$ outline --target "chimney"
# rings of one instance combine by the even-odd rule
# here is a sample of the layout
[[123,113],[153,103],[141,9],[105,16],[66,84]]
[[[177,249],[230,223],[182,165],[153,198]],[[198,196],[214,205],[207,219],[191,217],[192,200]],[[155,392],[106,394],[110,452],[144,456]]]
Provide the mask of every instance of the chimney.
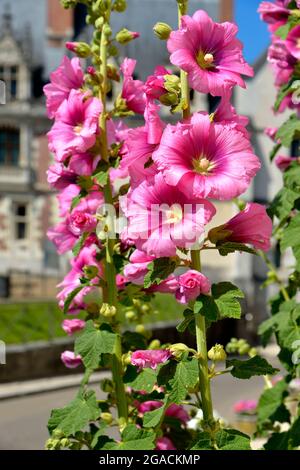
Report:
[[65,10],[61,5],[59,0],[48,0],[48,26],[47,31],[48,45],[51,47],[57,47],[59,48],[63,46],[65,41],[71,39],[73,35],[73,10],[71,9]]

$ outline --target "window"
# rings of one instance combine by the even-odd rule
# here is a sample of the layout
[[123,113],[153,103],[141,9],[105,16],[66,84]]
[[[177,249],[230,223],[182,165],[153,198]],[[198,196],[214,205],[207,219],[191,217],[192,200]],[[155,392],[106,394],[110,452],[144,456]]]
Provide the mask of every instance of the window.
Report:
[[6,86],[6,99],[7,101],[14,100],[17,98],[18,90],[18,71],[19,71],[17,66],[0,66],[0,80],[4,81]]
[[14,238],[17,240],[23,240],[27,238],[28,238],[28,206],[25,204],[19,203],[15,203],[14,206],[13,210],[14,222]]
[[19,158],[19,154],[20,140],[19,131],[15,129],[5,128],[0,128],[0,165],[14,166],[18,165]]

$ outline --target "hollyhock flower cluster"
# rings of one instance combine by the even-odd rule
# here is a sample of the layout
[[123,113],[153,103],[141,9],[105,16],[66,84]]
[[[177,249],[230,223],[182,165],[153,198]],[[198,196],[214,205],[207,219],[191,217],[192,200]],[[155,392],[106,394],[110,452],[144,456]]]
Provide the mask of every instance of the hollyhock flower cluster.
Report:
[[236,25],[228,22],[222,23],[216,23],[209,17],[205,11],[199,10],[191,17],[186,15],[181,18],[181,24],[179,30],[171,32],[167,45],[168,49],[171,54],[170,59],[171,63],[186,71],[188,74],[189,84],[193,89],[203,93],[209,93],[215,96],[222,96],[227,89],[237,85],[245,87],[244,81],[240,75],[253,76],[253,70],[245,61],[242,54],[242,44],[236,37],[238,29]]
[[283,172],[289,168],[291,164],[295,162],[295,161],[299,161],[298,157],[291,157],[283,155],[277,155],[274,160],[275,163],[278,169]]
[[123,62],[120,67],[124,77],[123,86],[121,94],[121,97],[125,100],[128,110],[135,112],[133,113],[143,114],[145,109],[146,101],[144,86],[144,83],[140,80],[134,80],[133,76],[136,65],[136,60],[125,58]]
[[131,363],[136,366],[140,369],[146,368],[150,368],[155,370],[159,364],[163,364],[172,356],[169,350],[138,350],[133,352],[131,356]]
[[287,7],[290,2],[287,0],[275,0],[275,3],[267,1],[263,1],[259,6],[258,11],[262,20],[263,21],[269,24],[270,31],[274,32],[281,26],[285,24],[290,14],[290,10]]
[[63,330],[70,336],[79,331],[83,329],[85,325],[85,321],[80,319],[75,318],[73,319],[67,319],[63,320],[62,325]]
[[76,354],[72,351],[66,350],[61,355],[61,359],[65,366],[70,369],[76,368],[82,364],[82,359],[80,355],[74,355]]

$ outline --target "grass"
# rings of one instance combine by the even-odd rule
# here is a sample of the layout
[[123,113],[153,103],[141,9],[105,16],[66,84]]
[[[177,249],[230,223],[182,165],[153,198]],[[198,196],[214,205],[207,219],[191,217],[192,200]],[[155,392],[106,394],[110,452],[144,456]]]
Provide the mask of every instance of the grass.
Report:
[[[48,340],[60,337],[67,337],[61,327],[61,323],[65,317],[55,302],[27,302],[16,304],[0,304],[0,339],[7,344],[18,344],[41,340]],[[183,309],[172,296],[164,294],[157,294],[153,302],[153,307],[160,313],[146,317],[147,323],[155,323],[165,321],[173,321],[178,320],[181,316]],[[78,317],[84,317],[84,315],[78,315]]]

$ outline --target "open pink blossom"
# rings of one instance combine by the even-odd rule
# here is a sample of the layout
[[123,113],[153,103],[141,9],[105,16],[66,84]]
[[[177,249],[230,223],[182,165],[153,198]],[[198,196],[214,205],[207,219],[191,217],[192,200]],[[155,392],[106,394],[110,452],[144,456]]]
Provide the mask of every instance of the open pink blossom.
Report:
[[50,185],[54,188],[59,190],[64,189],[71,184],[76,183],[77,177],[76,173],[66,168],[62,163],[57,162],[51,165],[47,171],[47,180]]
[[51,83],[44,86],[44,93],[46,96],[46,104],[49,118],[54,118],[58,109],[64,100],[67,99],[72,89],[75,90],[82,87],[84,80],[84,76],[79,59],[77,58],[69,59],[68,57],[64,56],[60,65],[50,76]]
[[63,161],[73,153],[80,153],[85,152],[95,144],[99,118],[102,108],[101,102],[96,98],[86,98],[83,93],[72,89],[69,96],[61,105],[56,114],[56,121],[52,128],[48,133],[49,149],[54,152],[58,161]]
[[[103,276],[103,270],[101,264],[96,257],[96,249],[92,246],[84,246],[81,250],[78,256],[70,261],[72,268],[62,281],[58,286],[61,290],[57,296],[60,308],[64,308],[64,303],[68,296],[73,290],[81,285],[80,280],[84,275],[84,266],[94,266],[98,268],[98,275]],[[93,285],[97,286],[100,282],[96,275],[91,281],[92,286],[83,287],[77,294],[72,301],[68,311],[71,314],[76,314],[86,307],[85,297],[96,289],[100,289],[97,287],[93,288]]]
[[124,77],[123,86],[121,96],[126,102],[127,108],[135,113],[139,114],[143,114],[145,109],[146,99],[144,89],[144,83],[140,80],[135,80],[133,77],[134,70],[136,65],[136,60],[125,58],[123,62],[120,67]]
[[121,200],[122,209],[128,220],[128,226],[126,230],[126,237],[135,241],[136,247],[140,250],[144,251],[150,256],[174,256],[176,253],[176,247],[189,248],[198,241],[204,230],[204,226],[211,220],[215,213],[215,208],[210,202],[204,199],[192,196],[188,197],[182,193],[176,188],[165,183],[163,176],[160,172],[154,178],[154,185],[146,181],[142,183]]
[[70,336],[74,334],[74,333],[82,330],[85,326],[85,321],[77,318],[73,318],[75,319],[67,319],[63,320],[62,325],[63,330]]
[[285,7],[289,4],[289,0],[282,1],[278,0],[274,2],[264,1],[260,4],[258,9],[258,13],[260,13],[260,18],[271,26],[271,30],[274,31],[279,27],[285,24],[290,14],[290,10]]
[[235,413],[240,414],[252,414],[256,412],[257,406],[258,404],[256,400],[241,400],[236,403],[235,402],[234,409]]
[[242,44],[236,37],[238,29],[236,25],[228,22],[222,23],[216,23],[209,17],[205,11],[199,10],[192,17],[188,16],[182,16],[180,30],[172,31],[167,43],[168,49],[171,54],[170,59],[171,63],[186,71],[188,74],[189,83],[192,88],[200,92],[212,94],[214,96],[222,96],[227,88],[236,85],[245,87],[244,81],[240,75],[253,76],[253,70],[245,61],[242,54]]
[[298,60],[300,60],[300,25],[297,25],[290,31],[286,39],[285,43],[288,50],[293,57],[294,57]]
[[260,167],[259,158],[254,154],[249,140],[246,135],[234,126],[211,122],[209,116],[201,113],[195,113],[188,122],[167,126],[163,134],[159,147],[153,154],[152,158],[163,173],[166,183],[175,187],[181,191],[188,197],[208,197],[221,200],[231,199],[240,195],[247,189],[252,179]]
[[156,441],[156,445],[155,450],[159,450],[163,451],[170,450],[176,450],[176,448],[173,443],[168,437],[164,436],[163,437],[159,437]]
[[138,412],[142,415],[143,415],[148,412],[152,411],[161,407],[164,404],[160,401],[150,400],[147,400],[147,401],[139,403],[137,405]]
[[118,273],[116,276],[116,285],[118,289],[119,290],[123,290],[125,288],[129,281],[126,277],[121,274]]
[[82,364],[82,359],[80,355],[74,355],[76,354],[72,351],[65,350],[61,355],[61,359],[64,364],[66,367],[71,369],[76,368],[80,365]]
[[154,256],[150,256],[143,252],[144,251],[136,250],[130,255],[129,262],[124,269],[124,274],[127,279],[135,284],[139,285],[143,285],[144,278],[148,271],[148,264],[156,258]]
[[211,288],[211,284],[209,280],[206,276],[199,272],[191,269],[187,271],[183,274],[178,277],[178,281],[179,287],[176,293],[176,298],[181,304],[186,304],[190,301],[194,300],[201,294],[208,294]]
[[81,190],[80,186],[76,184],[71,184],[67,186],[57,195],[57,197],[59,208],[59,215],[60,217],[64,217],[69,213],[72,202],[74,198],[78,196]]
[[247,244],[249,244],[256,248],[264,251],[268,251],[271,245],[270,240],[272,233],[272,222],[266,211],[265,207],[256,203],[247,203],[245,209],[240,212],[225,224],[213,229],[209,233],[209,237],[212,242],[223,241],[229,241]]
[[265,135],[266,135],[272,140],[275,142],[277,141],[276,139],[276,135],[278,131],[278,128],[276,127],[266,127],[264,131]]
[[275,85],[280,87],[284,84],[289,81],[294,71],[294,68],[297,61],[287,48],[287,43],[284,41],[274,36],[272,43],[268,50],[268,60],[272,66],[275,78]]
[[131,356],[131,363],[136,366],[140,369],[147,368],[156,369],[159,364],[164,364],[171,356],[170,351],[166,350],[138,350],[133,352]]
[[248,131],[245,129],[249,122],[248,116],[239,115],[234,107],[230,102],[232,93],[229,89],[222,97],[220,102],[213,116],[213,121],[234,126],[240,131],[244,133],[247,138],[249,136]]
[[145,290],[149,293],[151,293],[158,292],[168,294],[172,294],[174,295],[178,290],[179,286],[178,281],[178,277],[173,274],[169,275],[166,279],[162,281],[157,285],[155,284],[150,287]]
[[167,409],[165,413],[166,416],[174,418],[182,422],[180,423],[186,424],[189,420],[190,418],[188,414],[184,408],[183,407],[183,406],[175,404],[171,404]]
[[279,169],[284,172],[291,164],[297,160],[297,158],[296,157],[292,157],[281,155],[277,155],[274,160],[275,163],[278,168]]
[[165,81],[165,76],[170,74],[172,73],[165,68],[166,67],[161,66],[157,66],[154,71],[154,74],[148,77],[145,83],[145,92],[148,98],[157,99],[159,99],[162,95],[166,93],[167,91],[164,85]]

